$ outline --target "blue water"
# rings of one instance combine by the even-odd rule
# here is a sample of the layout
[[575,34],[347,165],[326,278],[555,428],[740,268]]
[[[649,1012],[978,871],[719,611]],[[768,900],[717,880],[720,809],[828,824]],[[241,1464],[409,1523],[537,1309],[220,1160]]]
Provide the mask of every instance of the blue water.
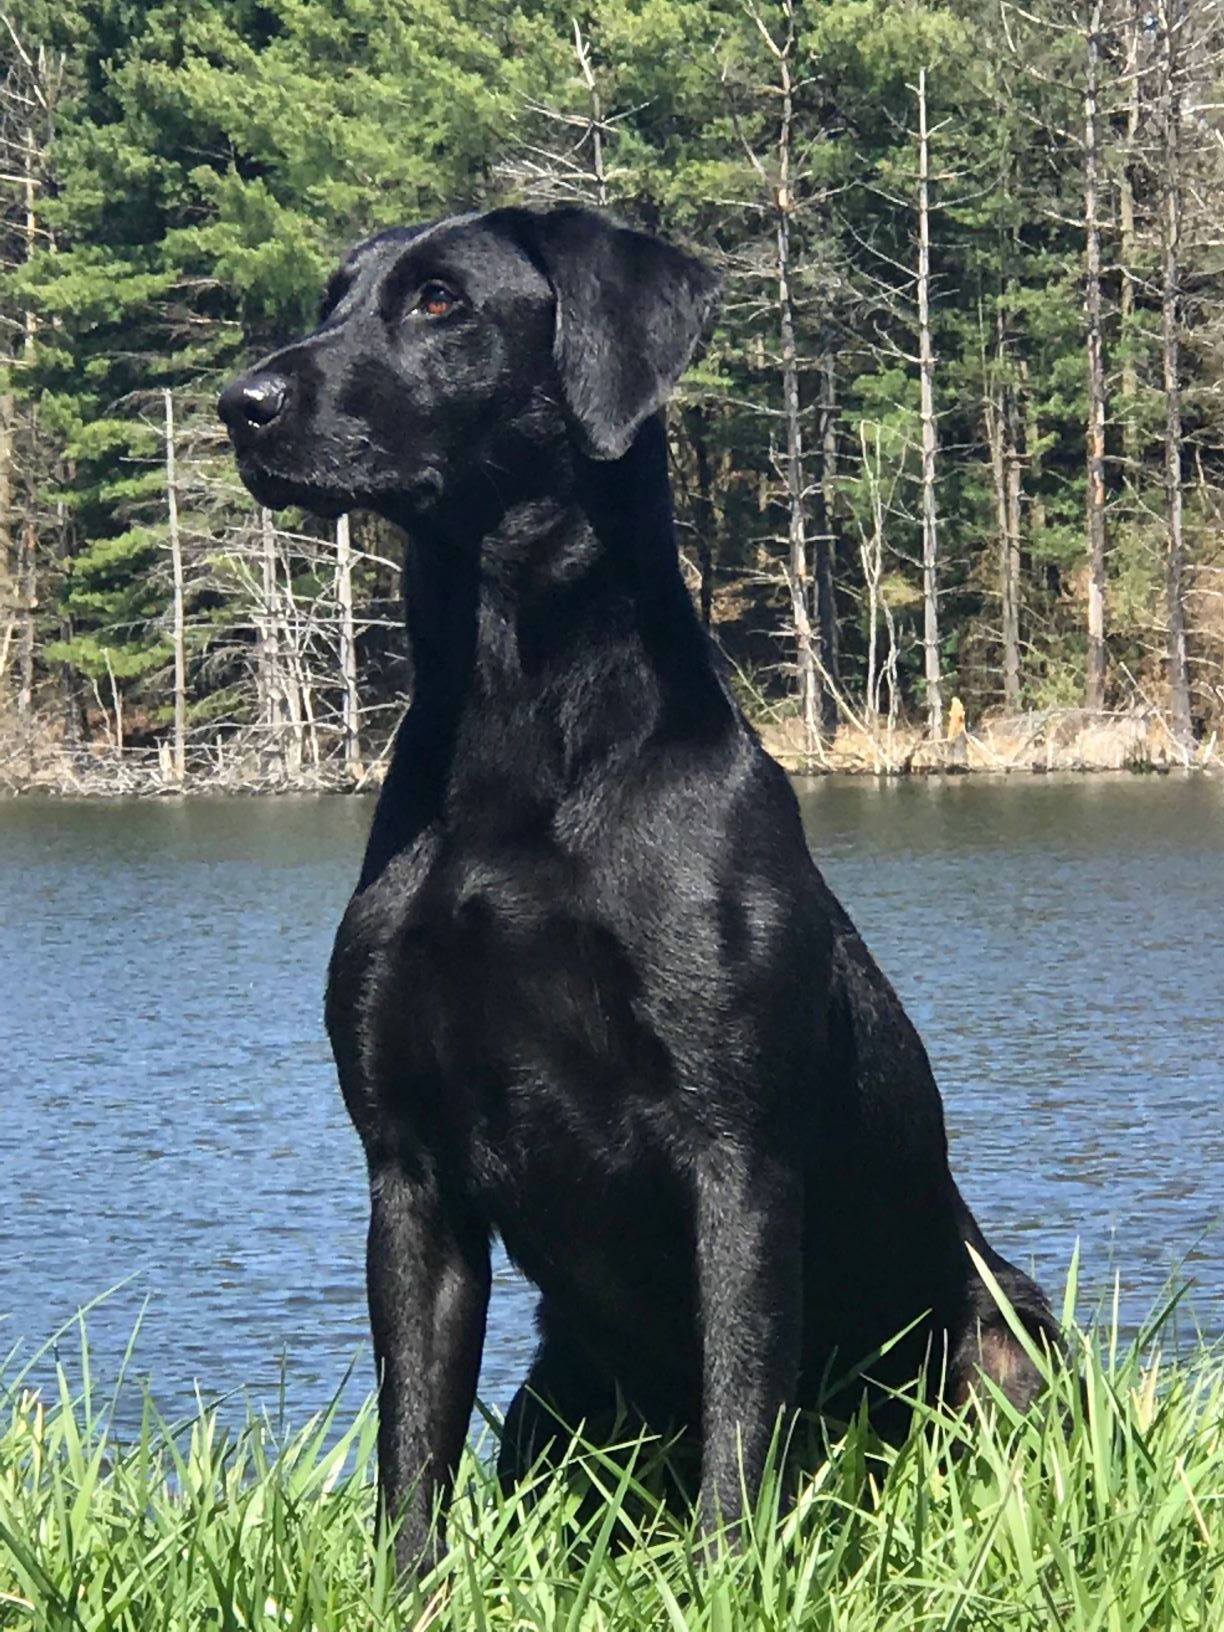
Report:
[[[114,1377],[136,1320],[144,1314],[133,1365],[172,1415],[204,1396],[243,1394],[299,1420],[331,1398],[354,1360],[353,1398],[371,1383],[363,1291],[365,1167],[337,1091],[321,1022],[322,978],[333,932],[354,877],[371,808],[367,800],[305,799],[255,801],[0,803],[0,1055],[6,1067],[0,1122],[0,1346],[28,1356],[84,1303],[122,1282],[88,1317],[94,1371]],[[956,1174],[994,1243],[1059,1290],[1077,1238],[1090,1302],[1118,1275],[1124,1323],[1142,1322],[1174,1269],[1190,1277],[1196,1318],[1212,1333],[1224,1333],[1224,996],[1219,944],[1224,917],[1224,785],[1187,779],[1036,779],[875,784],[827,779],[802,788],[804,814],[821,864],[919,1024],[944,1091]],[[497,1272],[481,1392],[504,1407],[532,1352],[531,1293],[503,1263]]]

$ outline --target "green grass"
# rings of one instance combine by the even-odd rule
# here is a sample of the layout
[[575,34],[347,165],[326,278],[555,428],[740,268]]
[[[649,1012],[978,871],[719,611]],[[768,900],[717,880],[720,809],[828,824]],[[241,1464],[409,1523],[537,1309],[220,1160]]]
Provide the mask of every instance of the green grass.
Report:
[[564,1476],[537,1480],[529,1501],[500,1497],[485,1454],[470,1454],[458,1482],[448,1558],[428,1581],[397,1596],[389,1551],[373,1541],[374,1412],[368,1403],[343,1430],[330,1411],[286,1437],[257,1416],[230,1432],[207,1410],[190,1424],[166,1424],[146,1399],[141,1431],[120,1444],[109,1427],[114,1402],[60,1380],[56,1396],[38,1399],[12,1365],[0,1389],[0,1628],[226,1632],[357,1632],[366,1628],[546,1629],[551,1632],[649,1628],[663,1632],[814,1628],[837,1632],[958,1632],[963,1629],[1135,1632],[1149,1628],[1224,1629],[1224,1356],[1203,1346],[1176,1361],[1164,1356],[1160,1324],[1125,1346],[1107,1321],[1097,1330],[1073,1330],[1071,1365],[1054,1369],[1051,1403],[1023,1420],[994,1398],[976,1424],[928,1409],[904,1447],[882,1450],[860,1422],[846,1430],[780,1514],[776,1479],[769,1479],[744,1553],[702,1566],[697,1538],[646,1494],[659,1448],[645,1446],[631,1463],[577,1452]]

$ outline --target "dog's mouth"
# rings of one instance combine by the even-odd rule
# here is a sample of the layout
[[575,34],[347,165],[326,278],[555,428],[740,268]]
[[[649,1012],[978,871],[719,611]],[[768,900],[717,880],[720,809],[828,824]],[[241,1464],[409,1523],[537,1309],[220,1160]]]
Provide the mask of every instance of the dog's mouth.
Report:
[[324,483],[297,476],[287,476],[263,464],[249,454],[239,454],[238,461],[239,476],[259,505],[276,510],[292,506],[306,510],[325,519],[334,519],[352,509],[367,509],[386,513],[389,507],[428,512],[441,496],[443,481],[439,471],[427,468],[410,481],[342,491]]
[[269,469],[250,456],[240,456],[238,460],[239,474],[244,484],[259,504],[269,509],[279,510],[291,506],[302,508],[327,519],[333,519],[362,503],[358,495],[342,493],[334,489],[299,478],[291,478]]

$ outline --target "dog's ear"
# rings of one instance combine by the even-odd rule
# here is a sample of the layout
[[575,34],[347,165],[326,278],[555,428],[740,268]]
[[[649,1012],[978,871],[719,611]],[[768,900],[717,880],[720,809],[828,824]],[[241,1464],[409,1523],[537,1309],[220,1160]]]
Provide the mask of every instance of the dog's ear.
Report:
[[619,226],[591,210],[571,205],[544,212],[514,210],[520,241],[549,281],[556,298],[554,353],[567,406],[586,453],[599,460],[617,459],[628,450],[640,425],[668,399],[681,375],[714,304],[720,279],[703,261],[651,235]]

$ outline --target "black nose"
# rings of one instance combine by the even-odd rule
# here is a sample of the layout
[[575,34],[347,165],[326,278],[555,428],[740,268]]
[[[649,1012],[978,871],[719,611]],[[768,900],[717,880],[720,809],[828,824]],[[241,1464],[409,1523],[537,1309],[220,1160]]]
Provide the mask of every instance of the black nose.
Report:
[[240,378],[225,388],[218,399],[218,412],[224,423],[233,431],[265,427],[274,421],[282,411],[288,394],[288,382],[277,373],[258,373]]

